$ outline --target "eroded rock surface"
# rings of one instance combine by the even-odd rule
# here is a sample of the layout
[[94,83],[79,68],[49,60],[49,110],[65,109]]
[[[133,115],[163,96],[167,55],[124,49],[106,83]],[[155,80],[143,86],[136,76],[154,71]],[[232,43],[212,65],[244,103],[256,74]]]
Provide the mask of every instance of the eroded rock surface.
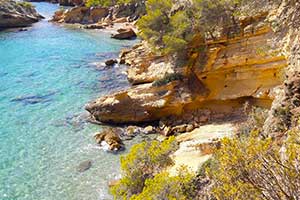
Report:
[[184,133],[176,137],[176,139],[180,144],[179,149],[171,155],[172,159],[173,159],[175,164],[169,170],[170,174],[175,175],[178,169],[183,165],[187,166],[190,171],[196,172],[203,163],[209,159],[213,151],[213,149],[218,147],[220,139],[224,137],[229,137],[233,135],[235,130],[234,124],[229,123],[222,124],[216,124],[202,126],[196,129],[191,132]]
[[156,87],[152,85],[152,83],[135,86],[128,90],[122,91],[111,95],[105,96],[87,104],[86,108],[96,120],[104,122],[117,123],[131,123],[151,121],[157,120],[164,116],[181,114],[184,105],[192,101],[191,95],[188,88],[180,82],[173,82],[161,87]]
[[[189,63],[193,63],[193,73],[187,74],[189,67],[177,68],[169,62],[167,58],[155,56],[150,51],[145,44],[137,45],[130,51],[123,51],[120,57],[121,63],[129,64],[128,77],[131,83],[140,85],[135,86],[128,90],[103,97],[87,105],[87,109],[92,115],[97,120],[105,122],[122,123],[135,123],[160,120],[165,117],[175,115],[181,115],[197,109],[210,110],[212,114],[217,112],[232,113],[239,108],[247,101],[251,101],[252,105],[257,105],[265,107],[269,107],[274,97],[273,89],[281,84],[284,79],[283,70],[287,65],[286,57],[282,55],[280,47],[275,45],[273,41],[275,34],[265,21],[266,16],[265,14],[253,19],[251,24],[245,23],[244,30],[240,36],[233,38],[223,38],[208,43],[207,60],[203,63],[202,52],[192,52]],[[180,81],[169,81],[167,80],[159,81],[167,84],[156,84],[156,82],[172,72],[185,74],[186,78]],[[196,41],[193,45],[197,46]]]

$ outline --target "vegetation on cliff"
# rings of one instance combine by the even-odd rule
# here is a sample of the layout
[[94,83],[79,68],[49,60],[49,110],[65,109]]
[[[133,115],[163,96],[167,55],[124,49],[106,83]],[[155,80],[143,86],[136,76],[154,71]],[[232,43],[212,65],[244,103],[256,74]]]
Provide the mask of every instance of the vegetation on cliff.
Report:
[[222,146],[220,150],[216,151],[214,158],[217,164],[207,169],[207,171],[214,183],[212,192],[217,199],[298,199],[300,192],[299,187],[300,183],[299,178],[300,174],[299,169],[300,156],[299,131],[290,131],[288,134],[288,138],[283,145],[276,144],[271,138],[263,139],[257,136],[257,132],[253,132],[250,137],[230,139],[226,138],[222,140]]
[[274,140],[270,137],[266,138],[262,137],[259,131],[262,127],[260,119],[256,120],[258,124],[253,123],[253,118],[258,115],[258,112],[249,117],[248,124],[252,123],[256,128],[250,134],[238,135],[232,138],[225,138],[221,140],[221,146],[215,149],[212,158],[202,165],[197,174],[190,173],[183,165],[176,176],[172,176],[165,171],[167,167],[173,164],[169,156],[176,146],[174,142],[174,136],[161,143],[156,141],[149,143],[145,142],[134,146],[128,155],[121,159],[123,173],[123,177],[117,185],[111,189],[115,199],[126,199],[135,200],[146,199],[150,200],[191,199],[191,200],[216,199],[224,200],[229,199],[264,199],[268,200],[287,199],[298,199],[300,192],[300,175],[299,171],[300,155],[300,131],[297,129],[290,130],[285,134],[287,139],[279,141]]
[[[254,107],[250,112],[248,121],[242,124],[236,136],[232,138],[226,138],[221,141],[219,149],[215,149],[211,160],[200,169],[198,174],[191,174],[185,170],[180,171],[177,176],[171,176],[165,171],[167,167],[173,164],[169,154],[174,150],[172,138],[160,143],[156,141],[149,143],[144,143],[134,146],[129,155],[121,159],[123,176],[119,183],[111,189],[115,199],[151,199],[155,200],[168,199],[277,199],[298,199],[300,182],[299,164],[300,160],[299,129],[291,129],[291,123],[288,119],[291,112],[289,108],[282,109],[283,105],[279,105],[281,109],[274,110],[274,115],[281,119],[274,130],[279,131],[280,139],[271,137],[264,127],[269,111]],[[216,57],[229,40],[244,33],[245,27],[249,26],[254,36],[254,28],[250,26],[256,19],[252,16],[240,21],[240,17],[245,15],[245,8],[258,6],[262,1],[228,0],[202,0],[182,1],[168,0],[164,1],[148,0],[145,5],[147,13],[139,19],[137,25],[139,29],[141,38],[146,41],[152,48],[152,53],[180,58],[188,63],[196,51],[198,56],[206,63],[205,56],[208,44],[224,38],[223,43],[215,44]],[[290,98],[295,107],[299,106],[299,84],[298,80],[286,85],[290,97],[297,93],[297,98]],[[162,86],[174,81],[183,80],[181,74],[173,73],[153,82],[153,86]],[[230,75],[245,77],[238,70],[232,69],[234,73],[222,74],[225,78],[220,87],[224,84],[224,89],[219,89],[226,92],[228,86],[225,82]],[[245,63],[233,65],[226,65],[228,61],[226,53],[237,53],[226,51],[220,65],[240,68],[241,66],[248,65],[248,57]],[[267,56],[268,51],[261,52],[259,48],[254,56]],[[257,17],[263,19],[255,24],[267,19],[267,13],[263,13]],[[253,68],[258,70],[263,62],[258,62]],[[255,93],[261,89],[260,86],[251,93]],[[263,25],[259,28],[271,30]],[[277,71],[270,76],[277,77]],[[208,77],[203,76],[202,84]],[[241,92],[241,97],[248,96]],[[110,0],[107,5],[113,5]],[[233,48],[243,48],[241,45]],[[126,93],[126,100],[130,99]],[[190,66],[196,66],[193,62]],[[197,80],[202,79],[196,76]],[[102,5],[106,5],[103,1]]]
[[121,162],[122,178],[118,184],[111,189],[112,193],[116,199],[130,199],[134,195],[140,194],[143,191],[145,184],[149,187],[151,187],[152,183],[150,180],[163,169],[168,166],[172,164],[172,160],[169,156],[170,153],[176,150],[177,144],[174,137],[170,137],[170,138],[162,142],[157,141],[147,142],[143,142],[132,147],[129,154],[126,156],[121,157]]
[[119,4],[130,3],[141,3],[145,1],[141,0],[87,0],[85,4],[89,7],[94,6],[111,6]]

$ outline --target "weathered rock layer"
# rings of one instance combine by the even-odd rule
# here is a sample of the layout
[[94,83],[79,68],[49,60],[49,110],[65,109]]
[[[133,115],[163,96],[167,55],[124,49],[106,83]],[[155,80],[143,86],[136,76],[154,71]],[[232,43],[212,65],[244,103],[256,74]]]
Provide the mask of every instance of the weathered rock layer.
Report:
[[[192,110],[201,109],[209,110],[213,113],[223,112],[224,113],[229,113],[233,112],[247,101],[251,100],[253,104],[269,107],[274,97],[273,89],[284,81],[283,70],[287,65],[286,57],[282,55],[279,47],[274,44],[275,33],[264,22],[266,14],[256,19],[252,19],[252,23],[245,26],[241,35],[237,37],[229,39],[222,39],[208,43],[208,48],[206,62],[203,63],[203,58],[201,52],[194,52],[190,57],[189,63],[193,63],[193,73],[182,80],[167,82],[161,85],[155,83],[169,72],[179,72],[184,74],[191,66],[177,69],[165,58],[155,57],[141,46],[136,46],[132,51],[124,52],[121,56],[122,63],[130,64],[128,75],[129,80],[135,84],[148,83],[135,86],[128,90],[100,98],[95,101],[88,104],[86,108],[96,120],[104,122],[125,123],[153,121],[173,115],[181,115]],[[196,46],[199,44],[192,44]]]

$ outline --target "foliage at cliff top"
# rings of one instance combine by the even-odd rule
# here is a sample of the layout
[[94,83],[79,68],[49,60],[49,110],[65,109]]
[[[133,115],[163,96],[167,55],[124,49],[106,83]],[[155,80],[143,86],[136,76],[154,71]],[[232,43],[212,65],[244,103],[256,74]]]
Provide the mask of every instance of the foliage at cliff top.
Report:
[[34,8],[34,5],[29,2],[17,2],[17,5],[19,5],[26,8]]
[[111,6],[119,4],[130,3],[141,3],[145,1],[143,0],[87,0],[85,4],[87,7],[96,6]]
[[119,183],[115,186],[110,189],[116,200],[117,199],[130,199],[133,195],[138,194],[142,192],[144,188],[146,180],[150,179],[147,184],[151,186],[151,179],[163,169],[168,166],[172,164],[172,160],[169,156],[170,153],[177,149],[177,143],[174,137],[170,137],[162,142],[157,141],[147,142],[143,142],[132,147],[128,155],[121,157],[121,162],[122,178]]
[[237,31],[238,27],[236,16],[238,9],[242,2],[242,0],[195,0],[187,1],[167,0],[163,1],[157,0],[148,0],[146,3],[147,14],[138,21],[138,25],[140,32],[140,36],[158,50],[166,54],[179,53],[186,50],[187,46],[192,40],[196,33],[203,36],[203,38],[215,39],[220,34],[227,35],[235,33]]

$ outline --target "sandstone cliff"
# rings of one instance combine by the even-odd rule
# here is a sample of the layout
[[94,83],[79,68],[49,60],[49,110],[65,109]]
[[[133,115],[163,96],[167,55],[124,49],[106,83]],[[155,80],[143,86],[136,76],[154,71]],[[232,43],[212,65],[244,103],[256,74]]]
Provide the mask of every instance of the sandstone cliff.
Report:
[[42,17],[42,16],[38,14],[34,8],[34,7],[27,3],[17,2],[13,0],[0,0],[0,29],[10,28],[19,27],[23,27],[28,26],[35,22],[39,21]]
[[[233,38],[221,38],[216,41],[212,41],[208,43],[208,49],[205,61],[204,62],[201,52],[193,51],[190,56],[190,59],[188,63],[192,63],[193,72],[191,76],[187,77],[187,72],[191,66],[179,68],[172,64],[171,60],[167,58],[152,55],[145,45],[137,45],[130,51],[124,51],[121,55],[121,62],[129,64],[128,75],[129,81],[135,84],[142,84],[125,91],[100,98],[95,101],[88,104],[86,108],[96,120],[104,122],[125,123],[155,121],[170,116],[175,115],[179,116],[185,113],[197,110],[210,110],[211,114],[226,113],[231,113],[242,107],[246,101],[250,101],[252,104],[266,107],[270,107],[271,103],[275,96],[273,89],[283,83],[284,77],[283,69],[287,66],[287,62],[286,57],[282,54],[280,46],[272,42],[276,35],[267,21],[267,13],[263,13],[255,17],[242,19],[241,24],[244,24],[242,34]],[[171,81],[174,79],[161,81],[165,75],[171,73],[177,73],[186,74],[182,80]],[[191,48],[194,48],[200,45],[196,39]],[[158,82],[163,82],[163,84],[155,84]]]

